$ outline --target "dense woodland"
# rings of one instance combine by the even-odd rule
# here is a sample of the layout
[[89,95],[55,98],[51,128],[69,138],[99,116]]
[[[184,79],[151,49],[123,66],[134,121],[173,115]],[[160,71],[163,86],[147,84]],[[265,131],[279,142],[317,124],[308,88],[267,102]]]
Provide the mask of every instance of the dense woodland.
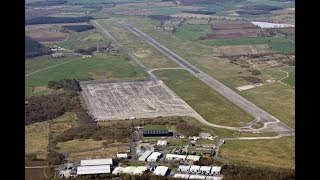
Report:
[[147,16],[150,18],[156,20],[162,21],[170,19],[172,17],[165,15],[149,15],[151,16]]
[[190,10],[185,10],[181,12],[186,13],[199,14],[208,15],[212,15],[217,13],[215,12],[210,11],[206,11],[196,10],[198,11]]
[[91,16],[84,16],[82,17],[37,17],[30,19],[25,20],[25,25],[39,24],[43,24],[60,23],[73,23],[84,22],[88,22],[93,19]]
[[78,81],[74,79],[62,79],[64,80],[53,81],[49,81],[48,83],[48,87],[52,89],[59,90],[57,89],[62,89],[68,91],[73,91],[77,92],[81,91],[81,89],[80,85]]
[[25,106],[25,125],[29,124],[43,121],[50,120],[59,116],[66,112],[72,112],[76,113],[78,118],[80,122],[85,123],[90,121],[90,117],[80,104],[80,100],[77,93],[72,91],[70,92],[54,92],[53,94],[42,96],[34,96],[27,98],[28,103]]
[[51,54],[51,50],[48,48],[44,46],[30,37],[26,35],[25,36],[25,57],[28,58],[34,57],[38,56]]
[[26,5],[36,7],[51,6],[56,6],[61,5],[67,3],[67,1],[65,0],[52,0],[48,1],[41,1],[29,3]]

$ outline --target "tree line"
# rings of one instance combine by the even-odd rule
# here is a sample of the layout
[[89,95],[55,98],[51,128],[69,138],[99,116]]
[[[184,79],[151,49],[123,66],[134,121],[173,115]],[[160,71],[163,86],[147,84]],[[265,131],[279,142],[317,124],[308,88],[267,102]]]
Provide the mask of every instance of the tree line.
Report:
[[38,24],[43,24],[60,23],[73,23],[84,22],[88,22],[93,19],[91,16],[85,16],[81,17],[37,17],[30,19],[25,20],[25,24],[27,25]]

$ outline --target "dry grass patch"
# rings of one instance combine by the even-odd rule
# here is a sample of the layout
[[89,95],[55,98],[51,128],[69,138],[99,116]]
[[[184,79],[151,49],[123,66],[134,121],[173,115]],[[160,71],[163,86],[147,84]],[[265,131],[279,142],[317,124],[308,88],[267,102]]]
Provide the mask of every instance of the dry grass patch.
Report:
[[37,154],[38,158],[45,158],[47,153],[48,139],[49,130],[49,126],[47,122],[38,122],[40,123],[35,123],[25,126],[25,152],[26,154],[33,153]]
[[225,55],[238,55],[255,54],[259,54],[270,53],[273,51],[269,48],[268,44],[257,44],[255,45],[242,45],[224,46],[220,46],[214,47],[214,50],[216,50],[220,53],[221,53]]
[[285,137],[280,139],[272,140],[251,140],[231,141],[227,141],[220,149],[220,153],[222,157],[234,162],[237,163],[252,165],[257,166],[269,166],[283,168],[290,168],[290,169],[294,168],[295,159],[294,146],[294,137]]
[[91,139],[87,139],[83,140],[76,139],[74,140],[67,141],[65,142],[61,142],[57,143],[57,148],[62,151],[72,151],[84,149],[91,148],[96,148],[103,147],[102,143],[105,141],[95,141]]

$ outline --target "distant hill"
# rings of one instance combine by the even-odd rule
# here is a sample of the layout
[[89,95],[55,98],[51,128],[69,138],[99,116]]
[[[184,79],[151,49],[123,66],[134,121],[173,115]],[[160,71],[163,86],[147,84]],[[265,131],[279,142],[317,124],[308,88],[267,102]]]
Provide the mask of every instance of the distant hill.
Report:
[[26,35],[25,36],[25,57],[34,57],[44,55],[50,54],[51,52],[52,51],[48,48],[44,46],[30,37]]

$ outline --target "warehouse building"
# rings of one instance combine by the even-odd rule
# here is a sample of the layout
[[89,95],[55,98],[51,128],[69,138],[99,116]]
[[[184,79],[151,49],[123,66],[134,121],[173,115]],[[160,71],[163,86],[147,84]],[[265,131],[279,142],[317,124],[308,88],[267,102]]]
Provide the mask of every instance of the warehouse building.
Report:
[[135,171],[132,173],[135,175],[140,175],[144,173],[146,170],[147,172],[147,167],[143,166],[139,166],[137,167],[136,167]]
[[185,161],[186,157],[186,155],[171,154],[167,154],[165,159],[168,160],[181,160]]
[[180,165],[178,168],[178,172],[181,173],[189,173],[190,171],[190,166]]
[[123,171],[124,168],[122,167],[116,167],[112,172],[112,174],[116,175],[120,175]]
[[188,179],[190,175],[188,174],[174,174],[174,178]]
[[191,175],[190,174],[189,179],[205,180],[206,178],[206,176],[202,175]]
[[147,159],[148,162],[154,162],[158,161],[159,157],[161,157],[162,154],[159,152],[153,152]]
[[118,158],[128,158],[128,154],[126,153],[117,153],[116,156]]
[[122,171],[122,173],[127,174],[133,174],[135,172],[136,168],[137,167],[131,166],[127,166],[129,167],[125,167]]
[[141,161],[146,161],[149,156],[152,152],[152,151],[147,150],[147,152],[146,150],[138,160]]
[[112,172],[110,170],[110,165],[96,165],[94,166],[79,166],[77,169],[77,175],[82,175],[93,174],[97,174],[108,173]]
[[168,174],[167,173],[169,169],[168,167],[164,166],[157,166],[154,172],[155,176],[156,175],[164,176]]
[[83,166],[89,166],[104,165],[112,165],[113,163],[111,158],[106,158],[108,159],[95,159],[85,160],[81,160],[80,165]]
[[199,161],[199,158],[200,160],[201,156],[192,155],[188,155],[186,158],[186,159],[194,162]]
[[210,175],[211,171],[211,167],[209,166],[201,166],[200,169],[200,174],[205,175]]
[[189,172],[195,174],[199,174],[200,172],[200,166],[196,165],[192,165],[191,167],[190,165],[190,169]]
[[173,134],[174,133],[167,131],[169,130],[144,130],[143,132],[143,136],[146,137],[150,137],[165,136],[172,136]]
[[211,170],[211,175],[220,175],[221,167],[217,166],[213,166]]
[[167,145],[167,141],[165,140],[160,140],[157,142],[157,146],[166,146]]
[[206,176],[206,180],[222,180],[222,177],[212,176]]

